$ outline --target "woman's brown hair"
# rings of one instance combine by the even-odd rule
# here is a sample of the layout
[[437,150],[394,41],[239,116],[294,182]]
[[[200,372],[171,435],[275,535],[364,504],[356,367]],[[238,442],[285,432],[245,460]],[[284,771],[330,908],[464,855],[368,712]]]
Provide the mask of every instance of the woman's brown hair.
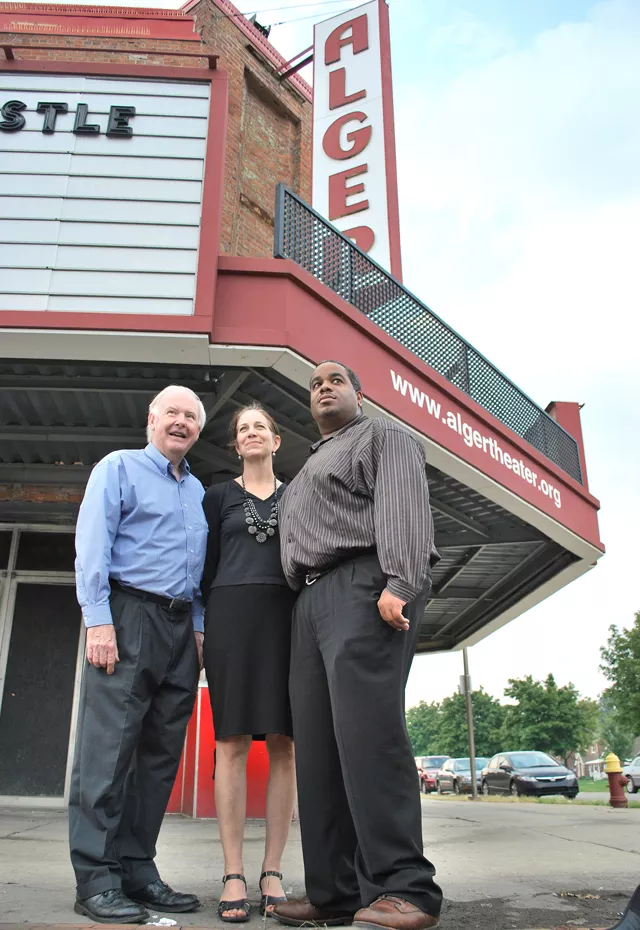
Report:
[[229,447],[235,448],[237,437],[238,424],[241,417],[248,412],[256,412],[263,415],[271,432],[275,437],[280,435],[276,421],[257,401],[237,409],[232,418],[229,429]]

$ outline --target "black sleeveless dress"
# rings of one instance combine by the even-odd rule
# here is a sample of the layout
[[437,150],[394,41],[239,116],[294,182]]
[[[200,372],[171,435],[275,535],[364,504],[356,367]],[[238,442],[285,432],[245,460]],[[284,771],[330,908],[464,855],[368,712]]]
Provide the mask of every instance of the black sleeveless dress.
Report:
[[[216,739],[237,735],[250,735],[255,739],[264,739],[266,734],[293,735],[288,690],[292,609],[297,595],[288,586],[281,568],[279,531],[260,545],[248,531],[243,507],[244,492],[237,482],[232,480],[208,489],[202,502],[209,527],[207,554],[202,584],[202,593],[206,603],[205,617],[204,662],[211,701]],[[261,518],[268,519],[274,495],[264,501],[250,494]],[[286,491],[284,485],[277,489],[279,499]]]

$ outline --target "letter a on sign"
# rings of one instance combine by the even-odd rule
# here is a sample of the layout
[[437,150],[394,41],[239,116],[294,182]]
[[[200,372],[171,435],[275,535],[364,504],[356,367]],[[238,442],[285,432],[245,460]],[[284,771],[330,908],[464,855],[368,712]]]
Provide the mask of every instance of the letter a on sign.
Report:
[[394,133],[388,8],[385,0],[370,0],[355,9],[341,13],[315,26],[314,35],[313,206],[384,268],[401,280],[396,158]]

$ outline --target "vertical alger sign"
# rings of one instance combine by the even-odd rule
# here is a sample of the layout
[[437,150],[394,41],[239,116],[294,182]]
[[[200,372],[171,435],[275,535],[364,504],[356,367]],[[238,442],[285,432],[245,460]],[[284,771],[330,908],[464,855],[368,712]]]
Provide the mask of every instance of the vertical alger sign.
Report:
[[396,278],[401,278],[396,159],[394,133],[388,9],[385,0],[371,0],[361,6],[333,17],[315,26],[314,37],[313,192],[313,206]]

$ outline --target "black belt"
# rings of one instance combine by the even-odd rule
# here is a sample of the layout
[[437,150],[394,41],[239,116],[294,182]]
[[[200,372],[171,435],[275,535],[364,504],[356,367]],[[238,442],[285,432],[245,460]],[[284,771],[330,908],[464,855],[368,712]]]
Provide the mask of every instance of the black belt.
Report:
[[337,568],[344,563],[352,561],[357,558],[367,555],[375,555],[377,552],[376,546],[364,549],[355,551],[339,559],[324,567],[315,569],[310,569],[305,576],[305,585],[313,585],[319,578]]
[[152,592],[148,592],[129,586],[121,584],[114,579],[110,579],[110,584],[112,588],[122,592],[127,593],[139,598],[144,601],[148,601],[159,604],[169,610],[178,612],[190,610],[192,602],[185,599],[166,597]]

